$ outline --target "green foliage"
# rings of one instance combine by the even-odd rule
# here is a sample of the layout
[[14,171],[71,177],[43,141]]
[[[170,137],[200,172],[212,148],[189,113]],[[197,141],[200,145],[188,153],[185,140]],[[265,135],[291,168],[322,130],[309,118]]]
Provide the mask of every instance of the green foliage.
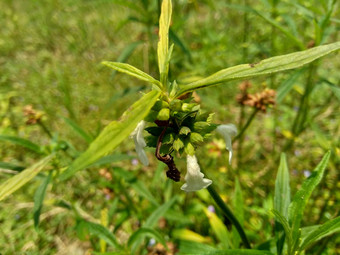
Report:
[[[162,1],[158,0],[96,1],[48,1],[1,1],[0,53],[2,66],[0,73],[0,195],[2,206],[0,212],[0,251],[5,254],[55,254],[59,253],[128,254],[166,253],[191,254],[337,254],[339,241],[338,188],[339,148],[337,111],[339,103],[338,47],[339,3],[333,0],[317,1],[297,0],[225,1]],[[207,179],[213,179],[213,187],[193,193],[180,191],[186,172],[185,154],[196,155]],[[147,123],[145,152],[150,164],[144,167],[137,161],[132,139],[127,138],[143,118]],[[160,155],[171,154],[181,175],[179,183],[166,179],[167,165],[153,157],[158,139],[168,121],[170,125],[164,134]],[[240,134],[233,139],[233,159],[228,166],[224,140],[214,134],[216,123],[235,123]],[[329,150],[333,153],[326,156],[309,178],[305,180],[324,153]],[[271,89],[277,97],[260,98]],[[267,100],[274,102],[263,109],[256,107]],[[51,164],[54,170],[45,173],[41,170]],[[327,58],[307,63],[329,53]],[[69,182],[60,181],[77,173]],[[289,73],[281,71],[302,67]],[[297,194],[290,202],[290,192]],[[258,63],[235,66],[239,63]],[[91,171],[77,171],[91,167]],[[236,81],[250,80],[240,84]]]
[[107,126],[96,139],[92,142],[87,150],[73,162],[71,166],[60,176],[61,180],[65,180],[72,176],[76,172],[82,169],[87,167],[111,151],[120,144],[123,140],[129,136],[136,126],[138,122],[144,118],[147,114],[157,99],[160,93],[156,91],[152,91],[145,95],[138,101],[132,105],[130,109],[129,109],[123,114],[122,119],[118,122],[114,121]]
[[44,169],[49,162],[52,158],[54,156],[48,156],[37,163],[17,174],[15,176],[8,179],[0,185],[0,201],[4,199],[13,193],[31,180]]

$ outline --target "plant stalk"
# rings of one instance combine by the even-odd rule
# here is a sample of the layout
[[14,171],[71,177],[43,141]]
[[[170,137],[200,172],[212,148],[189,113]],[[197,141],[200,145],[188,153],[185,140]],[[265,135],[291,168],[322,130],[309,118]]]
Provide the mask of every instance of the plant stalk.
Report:
[[233,140],[233,142],[237,141],[238,140],[242,137],[244,133],[250,125],[254,118],[258,112],[259,111],[256,107],[253,112],[249,118],[248,119],[246,123],[243,127],[241,131],[239,133]]
[[213,187],[213,185],[210,185],[207,189],[211,196],[214,200],[219,208],[221,209],[223,213],[230,221],[235,227],[239,234],[245,247],[248,249],[251,249],[251,246],[247,237],[241,225],[237,219],[232,212],[224,202],[220,196]]

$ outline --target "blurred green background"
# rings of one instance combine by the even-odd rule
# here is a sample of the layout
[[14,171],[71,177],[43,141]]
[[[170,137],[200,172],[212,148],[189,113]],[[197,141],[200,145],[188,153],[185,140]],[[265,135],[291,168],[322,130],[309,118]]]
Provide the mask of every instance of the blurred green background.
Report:
[[[1,164],[0,178],[1,182],[20,170],[33,164],[49,151],[59,151],[53,167],[60,169],[68,165],[106,125],[117,118],[148,89],[147,84],[123,74],[116,73],[100,64],[103,60],[127,62],[157,78],[156,48],[158,37],[159,1],[149,0],[132,1],[108,0],[73,0],[15,1],[3,0],[0,4],[0,134],[24,138],[38,145],[41,152],[0,139],[0,161],[9,165]],[[256,114],[242,141],[234,144],[235,151],[232,166],[227,165],[228,155],[225,151],[222,138],[216,136],[198,150],[200,164],[228,205],[235,210],[244,210],[243,223],[253,245],[269,244],[272,237],[273,217],[267,213],[272,206],[275,179],[281,151],[287,153],[293,195],[327,150],[332,150],[332,156],[324,179],[312,197],[304,221],[304,226],[319,224],[340,214],[340,177],[338,172],[340,164],[340,126],[339,109],[340,91],[339,54],[335,53],[303,68],[269,77],[253,79],[248,93],[258,93],[268,88],[278,91],[276,105]],[[0,254],[84,254],[102,250],[98,237],[87,234],[79,222],[79,218],[103,224],[102,214],[108,210],[107,225],[121,244],[125,244],[132,233],[142,226],[159,205],[170,201],[171,208],[162,214],[153,226],[165,239],[183,252],[194,242],[222,248],[226,247],[214,230],[207,208],[213,204],[206,190],[187,195],[179,189],[181,185],[166,179],[164,166],[154,158],[152,149],[147,149],[151,165],[145,168],[136,161],[133,142],[127,139],[114,154],[110,162],[79,172],[72,180],[62,183],[54,180],[48,188],[38,228],[33,225],[33,195],[45,175],[40,176],[0,204]],[[339,40],[340,17],[339,2],[323,0],[247,0],[241,1],[179,0],[173,2],[173,15],[169,42],[175,44],[170,70],[171,79],[182,83],[208,75],[223,68],[243,63],[255,63],[264,58],[280,55]],[[240,105],[235,98],[240,94],[239,83],[230,82],[226,85],[198,91],[196,97],[202,108],[215,113],[215,123],[244,124],[253,111],[251,107]],[[335,254],[340,251],[340,238],[334,235],[316,247],[311,247],[307,254]],[[29,104],[43,118],[37,123],[27,123]],[[138,252],[152,254],[151,238],[145,238]],[[184,159],[177,159],[177,164],[184,174],[186,166]],[[298,114],[303,122],[297,130],[293,125]],[[242,192],[242,198],[235,195],[235,186],[239,182]]]

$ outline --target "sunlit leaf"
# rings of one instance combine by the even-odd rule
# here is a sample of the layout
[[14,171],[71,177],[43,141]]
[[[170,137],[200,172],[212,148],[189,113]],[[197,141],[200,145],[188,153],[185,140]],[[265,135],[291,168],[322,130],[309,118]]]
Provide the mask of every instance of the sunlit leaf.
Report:
[[310,197],[313,190],[320,182],[322,178],[330,157],[330,151],[325,154],[323,158],[316,168],[315,168],[310,177],[306,179],[302,185],[301,189],[296,193],[289,207],[289,221],[291,225],[292,231],[292,237],[295,243],[294,246],[294,250],[296,250],[298,244],[300,233],[299,229],[303,215],[304,210]]
[[301,251],[308,247],[309,245],[318,240],[325,237],[337,232],[340,232],[340,217],[337,217],[337,218],[330,220],[325,223],[317,228],[308,235],[303,241],[300,247],[300,249]]
[[218,217],[214,212],[211,212],[206,209],[205,212],[209,220],[211,227],[217,238],[221,243],[223,248],[229,249],[228,248],[232,247],[231,236],[223,222]]
[[168,55],[169,39],[169,29],[171,20],[172,8],[171,0],[163,0],[161,9],[161,13],[159,21],[159,39],[157,51],[158,57],[158,62],[159,70],[161,78],[161,81],[164,85],[164,82],[166,79],[168,73],[167,66]]
[[0,185],[0,201],[2,200],[20,188],[32,179],[48,164],[52,157],[53,156],[48,156],[32,166],[24,170],[18,174],[5,181],[5,182]]
[[128,137],[135,128],[137,126],[138,122],[145,118],[149,111],[156,101],[160,94],[160,92],[154,90],[144,95],[141,99],[136,102],[126,111],[124,113],[119,121],[114,121],[109,124],[90,145],[87,150],[76,159],[66,171],[60,175],[61,180],[65,180],[72,176],[76,172],[87,167],[109,153],[119,145],[123,141]]
[[271,74],[300,67],[337,50],[340,49],[340,42],[334,43],[317,47],[303,51],[293,53],[274,57],[252,64],[244,64],[224,69],[203,79],[184,85],[180,86],[180,90],[176,94],[177,97],[186,93],[189,92],[207,87],[216,85],[224,82],[248,79],[259,76]]
[[107,66],[117,71],[128,74],[129,75],[144,81],[149,82],[157,86],[157,87],[161,87],[162,86],[159,81],[158,81],[146,73],[140,70],[135,67],[125,63],[115,62],[103,61],[102,64]]

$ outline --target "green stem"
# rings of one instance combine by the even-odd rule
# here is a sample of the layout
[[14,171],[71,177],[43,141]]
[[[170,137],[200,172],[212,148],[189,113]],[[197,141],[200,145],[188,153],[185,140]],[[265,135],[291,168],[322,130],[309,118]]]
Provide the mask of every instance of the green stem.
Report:
[[[242,156],[243,142],[243,138],[242,136],[239,140],[239,142],[237,148],[237,165],[239,166],[241,163]],[[239,130],[242,129],[244,121],[245,113],[245,109],[244,105],[241,105],[241,110],[239,118],[239,123],[238,128]]]
[[216,191],[211,184],[207,189],[211,196],[214,200],[219,208],[221,209],[223,213],[230,221],[235,227],[239,234],[241,238],[244,245],[247,249],[251,249],[251,246],[245,233],[241,225],[230,209],[228,207],[223,201],[219,194]]
[[242,137],[244,133],[250,125],[256,115],[259,110],[256,107],[253,112],[242,129],[239,133],[233,140],[234,143],[235,141],[240,139]]
[[53,138],[52,134],[51,133],[44,123],[40,120],[37,121],[38,124],[49,137],[49,138]]

